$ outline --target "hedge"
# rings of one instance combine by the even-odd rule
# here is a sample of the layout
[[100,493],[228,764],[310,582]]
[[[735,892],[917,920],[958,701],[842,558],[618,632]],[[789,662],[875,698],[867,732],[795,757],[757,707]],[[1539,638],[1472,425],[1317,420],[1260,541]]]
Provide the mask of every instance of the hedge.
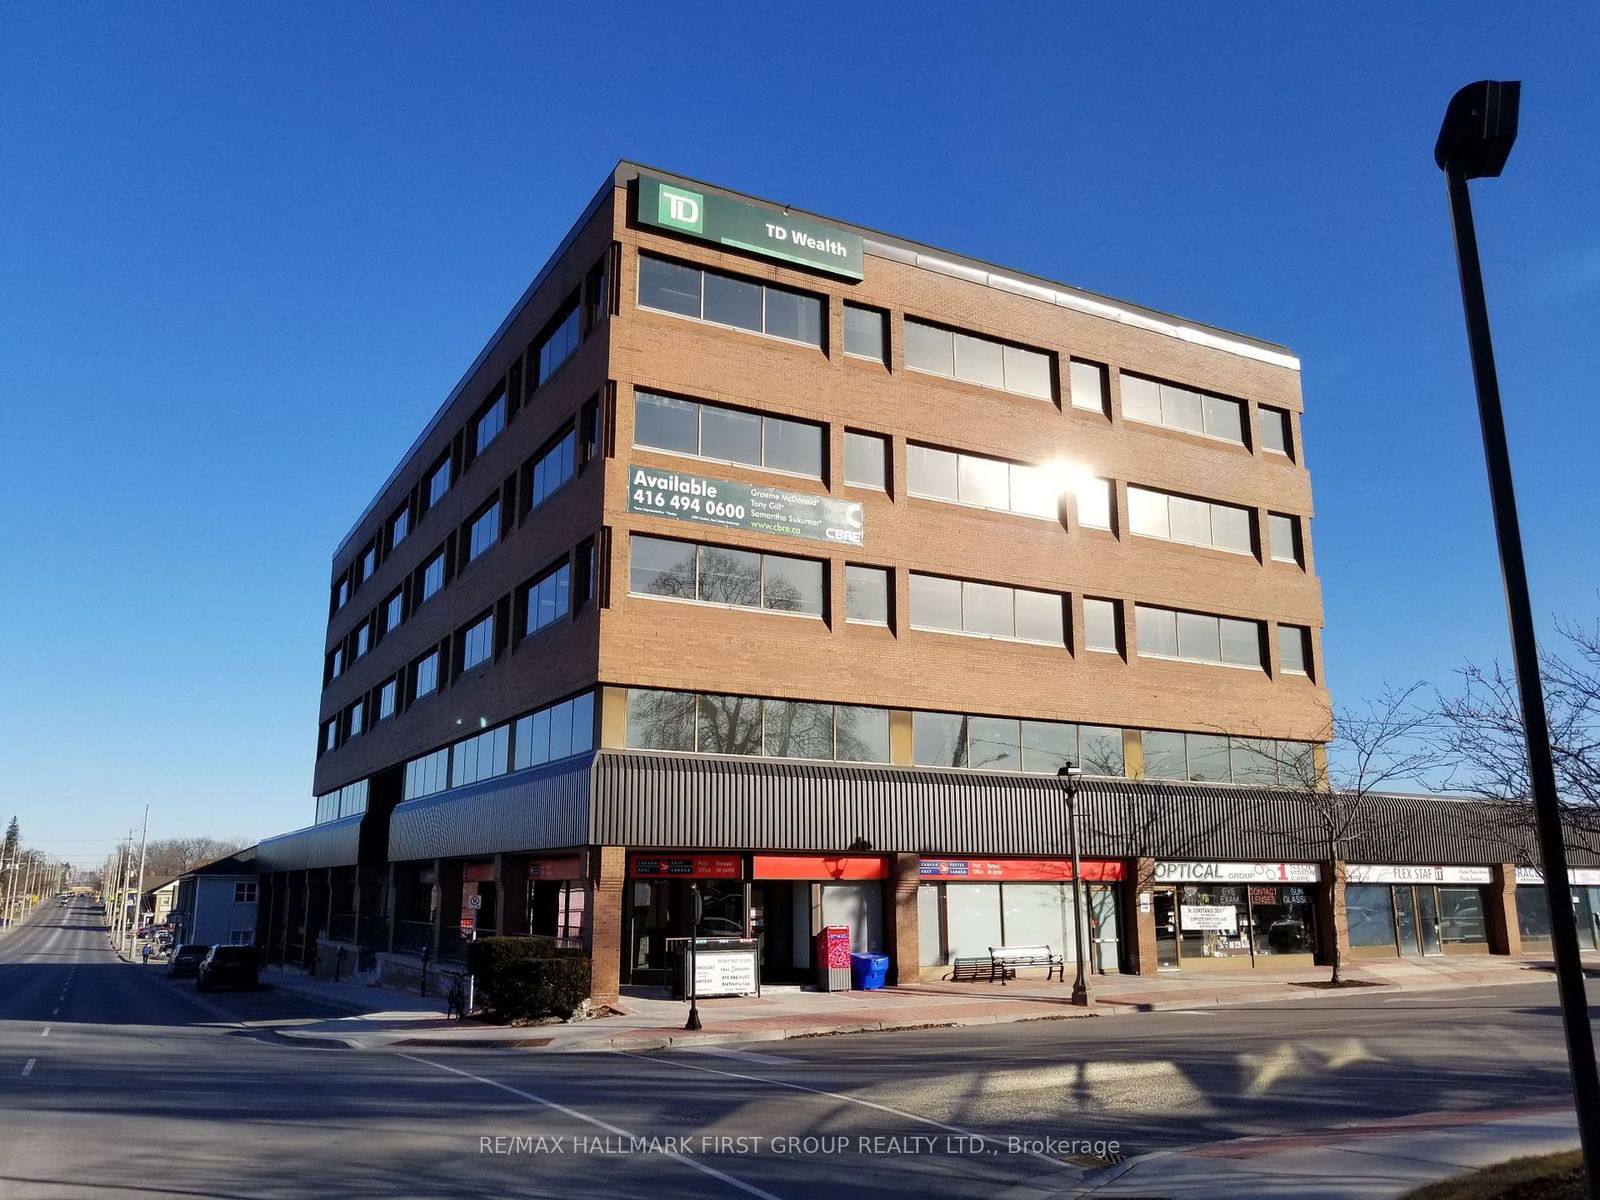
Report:
[[581,951],[558,949],[548,940],[516,937],[488,937],[468,943],[468,967],[476,980],[478,1000],[491,1020],[504,1023],[553,1016],[568,1019],[591,991],[590,959]]

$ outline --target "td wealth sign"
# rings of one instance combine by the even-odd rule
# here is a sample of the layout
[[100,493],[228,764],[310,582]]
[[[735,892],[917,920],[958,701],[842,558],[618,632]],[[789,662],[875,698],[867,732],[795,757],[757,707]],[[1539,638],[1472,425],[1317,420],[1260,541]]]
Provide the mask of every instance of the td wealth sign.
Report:
[[841,228],[691,188],[670,184],[651,176],[640,175],[638,191],[638,220],[643,224],[715,244],[797,264],[858,281],[863,278],[862,238]]

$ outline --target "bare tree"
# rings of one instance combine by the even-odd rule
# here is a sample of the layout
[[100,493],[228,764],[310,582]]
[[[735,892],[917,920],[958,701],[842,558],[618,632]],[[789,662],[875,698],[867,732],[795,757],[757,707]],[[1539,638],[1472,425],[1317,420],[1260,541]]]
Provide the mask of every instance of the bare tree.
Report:
[[[1412,822],[1382,801],[1382,793],[1401,784],[1413,784],[1440,770],[1440,758],[1430,735],[1433,715],[1416,701],[1426,686],[1419,682],[1402,688],[1386,685],[1378,696],[1355,707],[1338,709],[1331,713],[1322,741],[1328,745],[1325,770],[1308,743],[1304,752],[1279,756],[1278,787],[1296,794],[1295,813],[1290,820],[1279,814],[1268,819],[1271,834],[1329,864],[1346,863],[1353,847],[1406,835]],[[1343,887],[1335,878],[1330,881],[1333,917],[1331,981],[1336,987],[1344,982],[1344,951],[1337,933],[1348,921]],[[1259,745],[1257,739],[1239,739],[1240,745]]]
[[[1439,747],[1466,789],[1489,805],[1507,828],[1516,831],[1523,846],[1535,843],[1526,735],[1515,674],[1495,661],[1487,669],[1471,663],[1460,670],[1461,686],[1456,695],[1438,695]],[[1556,625],[1561,639],[1557,649],[1542,651],[1540,665],[1560,808],[1569,845],[1600,852],[1600,622],[1589,628],[1567,620]]]

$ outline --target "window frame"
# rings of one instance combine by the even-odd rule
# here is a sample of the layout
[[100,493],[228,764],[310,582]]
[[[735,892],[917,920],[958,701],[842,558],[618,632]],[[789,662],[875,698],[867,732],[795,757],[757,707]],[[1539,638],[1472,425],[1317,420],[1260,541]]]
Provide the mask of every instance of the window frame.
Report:
[[[1053,351],[951,326],[907,314],[903,318],[904,326],[948,334],[951,339],[951,371],[947,373],[929,367],[912,364],[908,349],[905,366],[907,371],[943,378],[1001,393],[1020,396],[1057,406],[1059,402],[1059,356]],[[1007,349],[1043,358],[1047,376],[1047,394],[1006,386],[1005,353]],[[1001,384],[995,384],[961,374],[960,337],[998,349],[1001,359]],[[909,330],[905,336],[906,347],[912,343]]]
[[[910,571],[910,581],[913,588],[918,579],[938,580],[957,584],[961,610],[962,629],[955,629],[917,624],[914,602],[908,599],[907,625],[915,631],[1004,641],[1027,645],[1068,648],[1071,637],[1071,623],[1068,611],[1069,593],[918,571]],[[1012,634],[1007,635],[966,628],[968,608],[969,588],[1002,589],[1010,593]],[[1015,631],[1018,625],[1017,596],[1018,592],[1049,597],[1060,606],[1061,640],[1055,641],[1019,636]]]
[[[646,388],[635,387],[634,395],[633,447],[637,449],[710,463],[764,471],[792,478],[820,481],[826,477],[828,424],[798,417]],[[695,407],[695,451],[690,451],[640,442],[638,416],[641,400],[645,396]],[[759,461],[727,458],[704,453],[705,440],[704,415],[707,409],[756,418]],[[776,421],[815,429],[817,436],[817,470],[815,474],[768,464],[768,421]]]
[[[789,345],[805,346],[826,353],[829,308],[827,295],[722,270],[691,261],[678,259],[641,249],[638,256],[641,261],[649,259],[696,271],[700,276],[698,315],[676,312],[646,303],[643,299],[644,271],[642,266],[637,273],[634,301],[637,308],[648,312],[771,339]],[[758,330],[714,320],[705,316],[705,282],[707,274],[741,284],[752,285],[760,289],[762,328]],[[819,307],[818,340],[814,343],[767,331],[767,294],[769,289],[815,301]]]

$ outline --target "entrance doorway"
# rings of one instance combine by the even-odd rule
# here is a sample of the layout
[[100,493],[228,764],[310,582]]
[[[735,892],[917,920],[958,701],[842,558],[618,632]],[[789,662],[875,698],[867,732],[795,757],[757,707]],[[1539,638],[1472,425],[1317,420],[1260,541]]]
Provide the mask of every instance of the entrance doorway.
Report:
[[1157,970],[1179,970],[1177,909],[1175,888],[1156,888],[1153,892],[1153,911],[1155,928]]
[[[631,983],[665,983],[670,969],[667,939],[691,937],[747,937],[746,885],[742,880],[708,879],[693,881],[678,879],[636,879],[631,882],[629,961]],[[693,922],[695,886],[699,886],[701,917],[697,927]]]
[[761,881],[751,885],[751,935],[761,939],[760,978],[762,983],[794,983],[809,982],[814,974],[811,964],[811,883],[795,881]]
[[1410,957],[1439,955],[1443,953],[1436,891],[1432,886],[1405,885],[1393,887],[1395,923],[1400,955]]

